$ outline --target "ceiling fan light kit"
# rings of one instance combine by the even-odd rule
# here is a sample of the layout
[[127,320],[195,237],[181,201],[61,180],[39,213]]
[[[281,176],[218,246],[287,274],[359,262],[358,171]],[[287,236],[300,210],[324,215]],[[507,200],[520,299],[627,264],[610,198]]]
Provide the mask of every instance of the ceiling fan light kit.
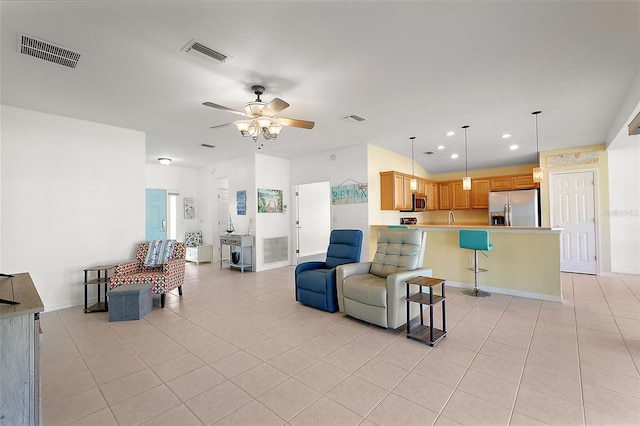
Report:
[[283,126],[289,126],[307,129],[312,129],[315,123],[310,121],[301,120],[278,117],[276,115],[289,106],[288,103],[278,98],[274,98],[271,102],[267,103],[263,102],[260,97],[265,91],[264,86],[258,85],[253,85],[252,90],[256,97],[255,101],[246,103],[243,107],[243,111],[239,111],[210,102],[204,102],[203,105],[244,116],[246,118],[229,123],[211,127],[216,128],[224,127],[233,124],[243,137],[250,137],[256,142],[261,135],[265,140],[276,139],[280,134]]

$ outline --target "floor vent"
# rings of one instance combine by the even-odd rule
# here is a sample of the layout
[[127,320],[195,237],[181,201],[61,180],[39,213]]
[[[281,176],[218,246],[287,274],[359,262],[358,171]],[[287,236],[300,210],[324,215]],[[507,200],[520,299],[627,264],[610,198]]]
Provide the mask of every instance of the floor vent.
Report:
[[194,40],[190,40],[182,49],[184,51],[188,53],[197,52],[219,62],[224,63],[229,56],[225,54],[208,47]]
[[81,54],[44,40],[35,38],[25,34],[18,34],[18,52],[30,56],[67,67],[75,69],[81,57]]
[[263,241],[263,263],[266,264],[284,261],[288,261],[288,237],[278,237],[274,238],[265,238]]

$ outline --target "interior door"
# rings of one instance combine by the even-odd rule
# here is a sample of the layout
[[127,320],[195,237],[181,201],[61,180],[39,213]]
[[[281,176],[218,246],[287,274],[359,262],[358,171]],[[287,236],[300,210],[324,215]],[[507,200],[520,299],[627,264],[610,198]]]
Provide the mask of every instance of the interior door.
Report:
[[146,201],[145,205],[146,209],[146,240],[148,241],[162,239],[166,239],[167,231],[167,213],[166,190],[156,189],[146,189]]
[[296,186],[296,208],[297,215],[296,220],[297,242],[297,247],[296,251],[297,261],[320,260],[324,261],[326,257],[326,250],[328,246],[331,229],[331,189],[330,182],[319,182]]
[[561,235],[561,271],[566,272],[593,274],[597,274],[598,266],[596,247],[595,189],[595,179],[593,171],[570,173],[560,173],[552,175],[553,203],[551,223],[555,226],[564,228]]

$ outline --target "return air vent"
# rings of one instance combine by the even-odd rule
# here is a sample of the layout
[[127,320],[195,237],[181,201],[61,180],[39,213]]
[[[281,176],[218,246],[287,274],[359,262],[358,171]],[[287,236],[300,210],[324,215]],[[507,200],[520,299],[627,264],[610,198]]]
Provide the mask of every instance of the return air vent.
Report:
[[192,39],[181,49],[186,52],[189,53],[197,52],[219,62],[224,63],[229,56],[208,47]]
[[28,35],[19,33],[18,36],[18,52],[27,55],[40,59],[58,64],[67,67],[75,69],[81,57],[81,54],[44,40],[35,38]]
[[347,122],[353,123],[357,123],[365,121],[366,119],[360,116],[353,114],[345,117],[343,117],[343,120]]

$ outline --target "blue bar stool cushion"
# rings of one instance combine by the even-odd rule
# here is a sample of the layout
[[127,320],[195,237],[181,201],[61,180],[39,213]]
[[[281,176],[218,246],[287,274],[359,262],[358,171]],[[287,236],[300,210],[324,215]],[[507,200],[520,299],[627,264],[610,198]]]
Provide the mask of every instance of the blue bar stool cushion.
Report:
[[488,231],[482,230],[459,230],[459,240],[460,248],[464,248],[469,249],[487,251],[492,250],[493,245],[489,243],[489,235]]

